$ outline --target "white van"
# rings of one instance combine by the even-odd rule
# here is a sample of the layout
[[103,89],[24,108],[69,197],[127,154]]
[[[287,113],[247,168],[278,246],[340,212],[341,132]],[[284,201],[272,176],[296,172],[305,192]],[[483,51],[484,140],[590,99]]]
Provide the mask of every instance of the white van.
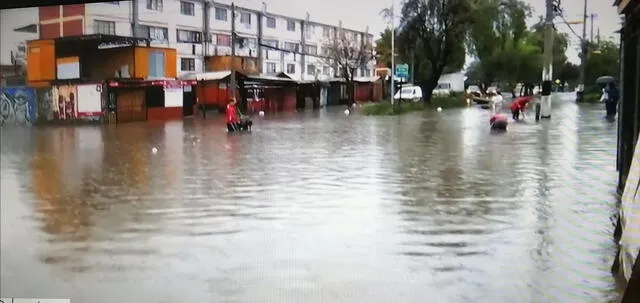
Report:
[[421,88],[418,86],[404,86],[395,94],[394,99],[395,100],[409,100],[413,102],[417,102],[421,101],[423,96]]

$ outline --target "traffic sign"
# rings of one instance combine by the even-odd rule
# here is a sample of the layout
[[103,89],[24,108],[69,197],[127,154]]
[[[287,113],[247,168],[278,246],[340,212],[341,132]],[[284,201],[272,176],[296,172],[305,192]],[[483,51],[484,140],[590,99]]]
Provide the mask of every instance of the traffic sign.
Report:
[[408,64],[398,64],[400,65],[396,65],[395,72],[397,77],[403,78],[407,78],[409,73],[409,68]]

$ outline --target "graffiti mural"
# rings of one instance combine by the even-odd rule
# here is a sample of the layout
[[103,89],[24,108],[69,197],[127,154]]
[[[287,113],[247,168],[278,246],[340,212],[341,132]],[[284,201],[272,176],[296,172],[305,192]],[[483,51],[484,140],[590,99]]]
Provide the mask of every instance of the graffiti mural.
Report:
[[53,119],[52,90],[51,88],[42,88],[36,89],[37,113],[37,119],[40,121],[49,121]]
[[61,85],[53,88],[52,96],[53,98],[53,115],[55,119],[64,120],[77,118],[77,87],[74,85]]
[[35,90],[25,87],[4,87],[0,89],[0,126],[9,125],[31,125],[36,119],[36,95]]

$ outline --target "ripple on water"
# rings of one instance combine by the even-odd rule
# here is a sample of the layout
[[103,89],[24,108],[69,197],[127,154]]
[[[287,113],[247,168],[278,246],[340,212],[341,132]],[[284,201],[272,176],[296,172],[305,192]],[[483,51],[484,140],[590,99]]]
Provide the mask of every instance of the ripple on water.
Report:
[[[615,129],[604,123],[596,110],[568,102],[554,102],[554,122],[512,124],[508,133],[495,137],[486,130],[486,112],[472,108],[420,113],[399,117],[343,116],[342,109],[260,118],[252,135],[226,136],[222,121],[193,119],[175,123],[143,123],[114,128],[48,128],[1,130],[2,258],[2,287],[25,297],[35,288],[62,297],[80,298],[86,302],[106,302],[105,291],[123,301],[161,301],[155,294],[182,294],[191,301],[252,302],[270,298],[279,302],[612,302],[617,290],[608,270],[614,250],[610,217],[615,211]],[[153,145],[161,150],[155,155],[148,152]],[[4,254],[19,248],[26,253]]]

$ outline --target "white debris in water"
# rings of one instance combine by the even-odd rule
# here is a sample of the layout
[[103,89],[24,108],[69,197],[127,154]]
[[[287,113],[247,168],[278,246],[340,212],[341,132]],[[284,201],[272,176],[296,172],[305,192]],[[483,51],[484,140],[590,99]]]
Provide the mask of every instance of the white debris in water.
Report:
[[259,111],[259,115],[260,117],[264,117],[265,113],[264,111]]
[[345,115],[350,115],[350,110],[348,109],[347,108],[344,112]]
[[158,148],[154,147],[151,149],[151,150],[153,154],[156,154],[158,152]]
[[440,108],[439,106],[437,109],[438,112],[441,112],[442,110],[441,106]]

